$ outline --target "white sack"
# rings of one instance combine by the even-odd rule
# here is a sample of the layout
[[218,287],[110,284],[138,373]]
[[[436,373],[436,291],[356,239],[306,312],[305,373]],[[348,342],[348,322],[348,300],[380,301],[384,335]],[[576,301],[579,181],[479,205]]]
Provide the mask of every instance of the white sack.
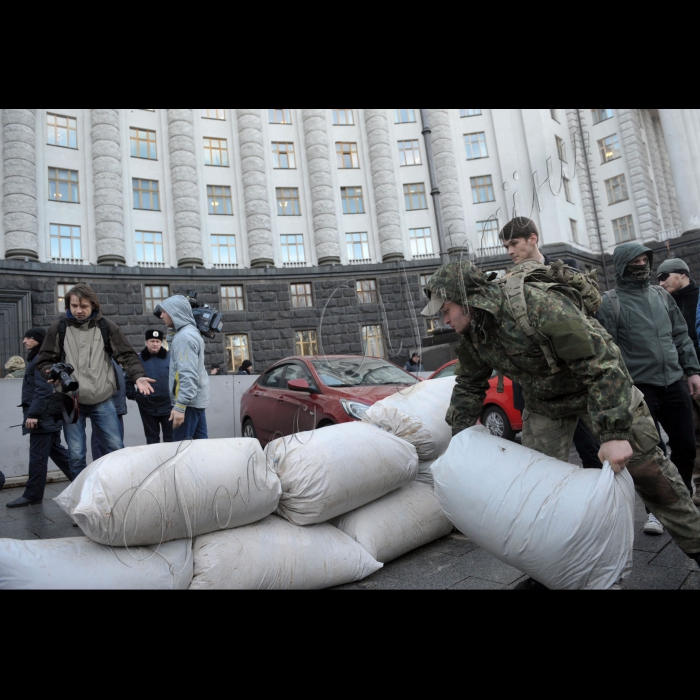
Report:
[[375,403],[362,416],[363,421],[372,424],[405,440],[415,446],[419,459],[425,461],[435,459],[446,450],[452,435],[451,428],[444,419],[450,404],[455,377],[447,377],[419,382]]
[[0,539],[0,589],[54,589],[150,589],[183,590],[188,588],[193,576],[193,558],[191,542],[186,540],[169,542],[157,547],[112,548],[98,544],[85,537],[24,541],[9,539]]
[[447,452],[434,463],[435,492],[446,515],[460,531],[497,558],[519,569],[551,589],[606,589],[630,572],[632,559],[634,487],[627,469],[616,475],[606,462],[602,470],[582,468],[556,460],[512,442],[490,435],[484,427],[477,426],[461,432],[453,438]]
[[442,511],[432,486],[415,481],[358,509],[334,519],[330,523],[357,541],[376,561],[386,563],[410,551],[449,534],[452,530],[452,524]]
[[375,500],[415,479],[418,468],[418,458],[412,445],[373,426],[359,422],[331,426],[278,439],[268,444],[266,451],[269,463],[276,469],[282,484],[282,493],[277,514],[298,525],[306,525],[323,522]]
[[272,514],[261,522],[232,530],[200,536],[194,542],[195,575],[189,589],[320,589],[357,581],[370,575],[382,567],[363,548],[342,532],[328,524],[321,524],[304,527],[297,526]]
[[248,438],[228,438],[164,443],[127,448],[108,454],[88,466],[70,486],[54,499],[73,519],[87,536],[98,543],[115,546],[154,545],[171,540],[188,538],[214,531],[236,527],[260,520],[276,509],[282,488],[276,474],[266,468],[265,457],[257,440]]
[[434,460],[429,461],[420,461],[419,466],[418,473],[416,477],[416,482],[427,484],[433,487],[434,483],[434,480],[432,472],[432,467]]

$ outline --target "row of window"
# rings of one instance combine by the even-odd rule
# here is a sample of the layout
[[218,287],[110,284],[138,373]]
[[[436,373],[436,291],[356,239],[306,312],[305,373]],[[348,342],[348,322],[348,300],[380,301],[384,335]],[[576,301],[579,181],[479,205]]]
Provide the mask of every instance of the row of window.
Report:
[[[50,243],[51,259],[82,261],[81,226],[50,224]],[[164,244],[162,232],[146,231],[134,231],[135,258],[138,263],[164,264]],[[214,265],[236,265],[238,261],[235,235],[221,234],[211,234],[211,244],[212,261]],[[285,234],[280,236],[282,263],[299,264],[306,263],[306,258],[303,234]],[[370,259],[369,241],[367,232],[345,233],[348,259],[353,261]],[[431,228],[423,228],[409,229],[409,238],[412,256],[433,255]]]

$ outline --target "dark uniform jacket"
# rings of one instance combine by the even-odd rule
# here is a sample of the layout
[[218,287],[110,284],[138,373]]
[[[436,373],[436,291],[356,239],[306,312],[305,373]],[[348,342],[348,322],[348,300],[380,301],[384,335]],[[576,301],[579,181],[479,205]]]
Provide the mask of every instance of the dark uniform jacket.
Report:
[[[442,267],[428,282],[427,289],[448,291],[446,298],[471,306],[475,314],[471,329],[461,337],[456,349],[458,361],[455,386],[446,418],[454,433],[476,424],[481,413],[493,368],[522,385],[528,409],[551,418],[589,414],[602,441],[630,439],[631,420],[632,380],[625,367],[618,349],[604,329],[593,319],[588,318],[568,297],[525,285],[525,299],[531,325],[550,339],[555,353],[559,352],[558,373],[552,374],[541,347],[521,332],[506,301],[503,288],[495,282],[487,282],[479,269],[467,262],[461,262],[461,281],[455,273],[458,264],[452,263]],[[580,336],[589,340],[584,356],[570,357],[565,347],[575,325]],[[567,336],[557,335],[558,323],[567,327]]]
[[40,348],[36,347],[30,351],[23,381],[22,390],[23,423],[28,418],[38,418],[41,422],[41,427],[30,430],[23,426],[23,435],[32,434],[59,432],[62,428],[60,394],[54,392],[54,388],[40,373],[36,366]]
[[145,347],[139,354],[146,376],[156,380],[151,386],[155,393],[145,396],[136,390],[133,382],[127,376],[126,389],[127,398],[136,401],[141,409],[149,415],[158,416],[169,415],[172,409],[169,387],[170,355],[162,346],[158,353],[154,356]]

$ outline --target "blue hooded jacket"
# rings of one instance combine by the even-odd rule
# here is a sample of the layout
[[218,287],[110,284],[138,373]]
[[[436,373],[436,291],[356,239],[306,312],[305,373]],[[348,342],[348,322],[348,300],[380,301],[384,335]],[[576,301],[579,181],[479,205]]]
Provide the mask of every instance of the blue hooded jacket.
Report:
[[205,348],[203,339],[196,326],[191,306],[184,296],[178,295],[164,300],[161,306],[173,320],[175,333],[170,344],[170,360],[169,383],[171,402],[174,410],[184,412],[187,407],[204,409],[208,406],[210,394],[209,381],[204,362]]

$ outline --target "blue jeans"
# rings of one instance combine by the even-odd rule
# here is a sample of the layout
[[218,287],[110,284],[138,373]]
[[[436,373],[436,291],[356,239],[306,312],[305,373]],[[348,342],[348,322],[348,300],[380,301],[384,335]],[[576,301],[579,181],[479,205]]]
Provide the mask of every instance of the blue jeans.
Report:
[[[93,423],[93,428],[91,436],[91,441],[92,461],[94,461],[109,453],[109,450],[106,449],[100,432]],[[123,442],[124,434],[123,415],[118,415],[118,419],[120,424],[120,434]]]
[[86,468],[86,453],[87,449],[85,428],[87,417],[91,419],[93,430],[99,430],[107,453],[122,449],[124,445],[122,440],[119,421],[114,403],[111,398],[101,403],[92,405],[80,405],[80,415],[78,421],[73,424],[64,424],[64,432],[69,452],[69,459],[71,476],[73,480]]
[[172,441],[176,442],[188,439],[207,439],[208,437],[205,409],[201,409],[188,407],[185,412],[185,418],[183,423],[177,428],[173,429]]

